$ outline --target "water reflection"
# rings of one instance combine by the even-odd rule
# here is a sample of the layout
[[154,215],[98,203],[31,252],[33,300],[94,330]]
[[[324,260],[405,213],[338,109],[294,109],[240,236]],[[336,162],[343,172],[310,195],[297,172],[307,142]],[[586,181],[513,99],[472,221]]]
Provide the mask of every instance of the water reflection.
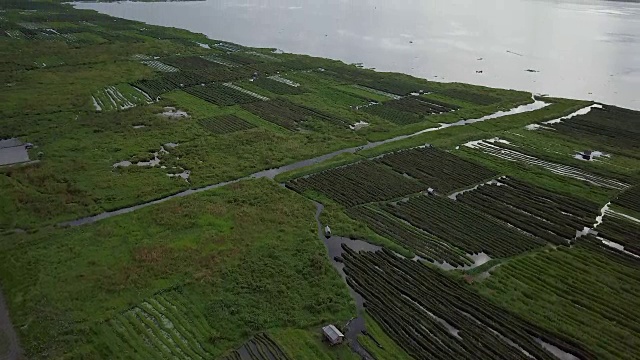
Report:
[[[309,2],[300,0],[210,0],[196,3],[120,3],[78,4],[79,8],[91,8],[116,16],[162,25],[179,27],[206,34],[212,38],[236,42],[244,45],[279,48],[285,51],[340,59],[387,71],[403,72],[435,80],[466,82],[505,88],[513,88],[566,97],[595,99],[603,102],[640,109],[640,46],[629,46],[640,42],[640,4],[614,1],[552,1],[536,0],[488,1],[460,0],[443,1],[431,0],[406,0],[402,1],[370,0],[365,1],[327,0]],[[540,72],[527,72],[529,68]]]

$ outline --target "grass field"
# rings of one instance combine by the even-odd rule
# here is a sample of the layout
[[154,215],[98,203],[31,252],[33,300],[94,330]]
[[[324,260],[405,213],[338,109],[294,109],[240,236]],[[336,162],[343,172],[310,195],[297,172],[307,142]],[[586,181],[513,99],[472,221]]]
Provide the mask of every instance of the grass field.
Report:
[[[129,339],[125,342],[117,335],[119,327],[143,327],[139,308],[153,315],[157,309],[170,309],[170,303],[181,307],[172,323],[194,322],[200,325],[188,333],[176,325],[176,329],[211,355],[218,355],[243,343],[246,337],[268,329],[289,328],[305,330],[331,322],[342,323],[349,319],[354,310],[351,299],[337,274],[327,262],[322,244],[317,241],[313,204],[269,181],[256,179],[192,197],[176,200],[123,217],[116,218],[83,228],[42,230],[33,234],[17,234],[3,238],[0,272],[12,317],[24,346],[31,358],[54,358],[66,356],[104,357],[141,347],[152,353],[163,349],[145,349],[143,339]],[[147,335],[158,343],[157,334]],[[155,310],[147,310],[148,304],[154,304]]]

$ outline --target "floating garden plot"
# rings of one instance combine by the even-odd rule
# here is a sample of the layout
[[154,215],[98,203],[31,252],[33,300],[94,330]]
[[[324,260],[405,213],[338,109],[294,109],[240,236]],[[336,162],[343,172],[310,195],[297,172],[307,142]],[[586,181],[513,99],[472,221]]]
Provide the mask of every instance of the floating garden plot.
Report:
[[368,70],[361,69],[354,66],[331,66],[326,69],[325,74],[336,78],[342,81],[370,88],[387,93],[403,96],[418,92],[422,92],[427,91],[425,81],[420,80],[405,76],[391,75],[378,73]]
[[623,246],[625,251],[640,257],[640,223],[635,223],[635,222],[611,216],[605,216],[603,222],[598,225],[596,229],[599,237],[619,245]]
[[415,96],[407,96],[402,98],[395,100],[385,102],[384,105],[395,109],[421,115],[429,115],[449,112],[458,108],[452,105],[433,100],[429,100]]
[[462,251],[458,250],[433,236],[410,225],[372,205],[352,207],[347,210],[347,214],[353,218],[362,221],[372,230],[378,234],[389,239],[413,252],[421,258],[432,262],[436,261],[441,262],[445,261],[455,267],[471,264],[473,262]]
[[162,58],[163,62],[180,69],[184,71],[203,72],[214,71],[224,65],[218,64],[202,58],[198,56],[187,56],[183,57]]
[[147,104],[152,102],[152,98],[146,93],[139,89],[127,84],[122,84],[120,85],[107,87],[97,92],[92,95],[93,104],[96,111],[106,111],[123,110],[134,107],[138,105]]
[[239,64],[236,64],[231,61],[223,59],[217,56],[213,55],[206,55],[200,57],[210,62],[230,67],[239,66]]
[[593,107],[588,113],[560,121],[549,125],[558,132],[573,138],[590,140],[595,143],[602,144],[613,148],[629,150],[637,152],[640,151],[640,115],[640,111],[635,111],[607,105],[601,108]]
[[286,360],[290,359],[278,345],[277,343],[266,334],[258,334],[247,342],[241,347],[230,354],[220,359],[222,360]]
[[497,173],[444,151],[431,147],[421,147],[388,154],[375,160],[384,164],[400,173],[404,173],[422,182],[426,187],[430,187],[441,193],[448,193],[454,190],[471,186],[490,179],[498,175]]
[[490,105],[498,103],[502,100],[497,97],[490,95],[466,90],[456,89],[446,89],[437,91],[437,93],[444,95],[448,97],[479,105]]
[[431,268],[410,260],[401,258],[386,250],[375,252],[355,252],[343,244],[345,251],[343,256],[347,281],[355,291],[363,296],[366,310],[389,336],[410,355],[417,359],[531,359],[558,360],[543,348],[543,342],[555,346],[564,351],[584,359],[593,358],[592,354],[584,350],[575,342],[562,335],[546,331],[469,290],[456,281]]
[[26,29],[33,30],[41,29],[46,28],[46,26],[42,24],[30,22],[21,22],[17,24]]
[[179,69],[156,60],[144,60],[140,62],[150,67],[155,70],[162,72],[175,72],[179,71]]
[[294,131],[303,127],[305,122],[312,118],[327,122],[341,127],[348,128],[350,124],[344,120],[308,107],[297,105],[282,99],[276,99],[266,102],[258,102],[242,105],[245,109],[266,120],[290,130]]
[[368,113],[379,117],[398,125],[406,125],[421,122],[425,120],[425,117],[413,113],[386,106],[385,107],[384,103],[378,105],[365,107],[364,111]]
[[105,31],[98,29],[90,31],[94,34],[104,39],[114,43],[139,43],[144,41],[142,38],[115,31]]
[[218,56],[224,60],[229,61],[236,64],[243,65],[250,65],[266,61],[261,58],[245,53],[241,52],[233,52],[231,53],[223,54]]
[[445,197],[433,196],[420,196],[411,198],[406,202],[399,202],[381,207],[386,211],[404,220],[430,234],[469,253],[478,253],[483,252],[493,257],[508,257],[522,253],[544,245],[545,241],[535,237],[527,235],[512,227],[472,208]]
[[231,83],[224,83],[223,85],[253,97],[259,100],[266,101],[270,100],[266,97],[251,91],[245,89],[239,86],[235,85]]
[[222,50],[231,52],[235,52],[240,51],[242,47],[238,45],[229,43],[220,42],[215,44],[214,45],[214,46]]
[[373,202],[389,200],[426,190],[424,186],[416,181],[405,177],[371,161],[363,161],[354,164],[325,171],[306,177],[293,180],[287,183],[287,187],[301,193],[309,190],[319,192],[347,207]]
[[359,85],[351,85],[354,87],[358,89],[364,90],[372,93],[375,94],[387,97],[396,100],[401,98],[401,96],[382,91],[363,86]]
[[560,332],[566,337],[583,344],[593,354],[583,355],[569,351],[582,359],[594,359],[615,360],[634,357],[639,354],[640,346],[636,341],[621,341],[621,336],[632,336],[640,331],[637,320],[640,316],[640,294],[636,285],[640,279],[640,260],[620,253],[591,236],[581,238],[571,250],[561,246],[555,251],[538,252],[506,261],[480,286],[482,293],[502,307],[511,309],[527,319],[548,329]]
[[297,87],[284,83],[280,81],[269,78],[259,78],[252,82],[259,87],[266,90],[276,94],[283,95],[296,95],[304,93],[304,91],[301,87]]
[[132,83],[133,86],[141,90],[147,94],[153,99],[157,98],[164,93],[169,92],[179,87],[174,84],[174,83],[166,78],[159,78],[155,79],[142,80]]
[[199,98],[217,105],[224,106],[229,106],[237,104],[245,104],[262,100],[260,100],[251,95],[222,84],[214,83],[215,84],[199,85],[183,89],[184,91]]
[[539,238],[555,244],[564,245],[576,237],[577,232],[583,231],[584,227],[592,227],[596,218],[600,213],[600,207],[596,204],[585,200],[559,195],[514,179],[506,178],[500,178],[497,183],[480,185],[477,189],[457,195],[457,200],[472,207],[485,214],[490,215],[521,230]]
[[244,120],[234,115],[225,115],[216,117],[199,120],[198,123],[204,128],[210,132],[214,134],[226,134],[251,129],[256,127],[255,125]]
[[452,111],[456,109],[454,106],[434,101],[423,99],[416,96],[407,96],[405,97],[399,97],[389,101],[384,102],[378,106],[369,106],[364,109],[367,112],[399,125],[405,125],[424,121],[430,115],[438,114]]
[[542,160],[533,156],[522,153],[502,144],[498,141],[489,141],[482,140],[478,141],[473,141],[465,144],[465,146],[482,151],[482,152],[507,160],[521,162],[528,165],[539,166],[556,174],[573,178],[591,183],[597,186],[620,190],[627,188],[629,185],[621,181],[593,174],[578,168]]
[[636,185],[636,186],[629,188],[612,201],[612,203],[623,207],[640,213],[640,185]]
[[274,75],[274,76],[269,77],[269,79],[288,85],[292,87],[300,87],[300,84],[296,82],[290,80],[278,75]]
[[96,331],[103,337],[109,340],[104,351],[108,351],[114,358],[126,353],[128,358],[139,359],[159,359],[168,358],[191,359],[209,359],[213,357],[208,346],[208,337],[213,331],[202,314],[182,295],[174,291],[170,291],[157,295],[125,312],[120,314],[100,325]]

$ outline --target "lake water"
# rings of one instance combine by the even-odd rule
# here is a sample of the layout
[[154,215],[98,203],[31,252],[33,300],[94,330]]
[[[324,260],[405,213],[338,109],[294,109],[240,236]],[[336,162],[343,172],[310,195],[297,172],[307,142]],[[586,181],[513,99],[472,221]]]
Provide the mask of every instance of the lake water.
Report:
[[640,110],[640,3],[615,1],[479,0],[236,0],[209,0],[201,2],[178,2],[150,3],[138,2],[75,4],[80,8],[94,9],[111,15],[158,25],[178,27],[205,34],[213,39],[225,40],[249,46],[277,48],[287,52],[307,54],[337,59],[350,63],[360,63],[379,70],[402,72],[433,80],[471,83],[504,88],[511,88],[572,98],[590,99]]

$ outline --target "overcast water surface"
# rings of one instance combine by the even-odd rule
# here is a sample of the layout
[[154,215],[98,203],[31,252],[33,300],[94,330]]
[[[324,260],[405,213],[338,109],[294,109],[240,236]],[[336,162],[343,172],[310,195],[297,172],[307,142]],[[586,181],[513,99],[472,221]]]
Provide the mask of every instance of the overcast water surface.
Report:
[[360,63],[379,70],[402,72],[433,80],[464,82],[504,88],[511,88],[566,97],[595,100],[640,110],[640,3],[613,1],[480,0],[208,0],[200,2],[163,2],[79,3],[76,7],[93,9],[115,16],[160,25],[178,27],[205,34],[211,38],[229,41],[249,46],[277,48],[284,51],[339,59],[349,63]]

